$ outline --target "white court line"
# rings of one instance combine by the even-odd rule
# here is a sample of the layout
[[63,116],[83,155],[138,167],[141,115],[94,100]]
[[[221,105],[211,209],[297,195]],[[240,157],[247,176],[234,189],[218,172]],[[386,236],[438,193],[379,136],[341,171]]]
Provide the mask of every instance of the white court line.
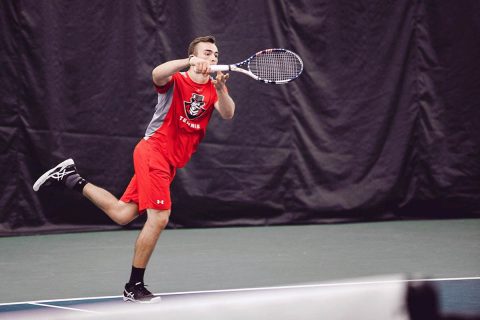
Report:
[[93,313],[98,314],[102,312],[100,312],[94,311],[81,309],[68,307],[58,306],[46,304],[40,303],[29,303],[27,304],[42,306],[46,307],[53,308],[63,309],[71,311],[77,311],[82,312]]
[[307,288],[324,287],[350,286],[359,285],[387,284],[396,283],[423,282],[453,281],[468,280],[480,280],[480,277],[467,277],[463,278],[440,278],[416,279],[394,280],[369,281],[357,282],[349,282],[327,283],[316,284],[294,285],[285,286],[263,287],[246,288],[232,289],[224,289],[204,291],[193,291],[183,292],[165,293],[160,295],[164,296],[175,295],[197,294],[208,293],[221,293],[234,292],[257,291],[272,290],[295,289]]
[[117,295],[119,296],[109,296],[89,297],[74,298],[58,299],[46,300],[26,301],[20,302],[4,303],[0,303],[0,307],[3,306],[14,305],[23,304],[27,304],[48,303],[62,302],[71,301],[92,300],[96,300],[111,299],[123,297],[124,296]]
[[[338,282],[297,285],[262,287],[243,288],[235,289],[220,289],[216,290],[194,291],[163,293],[155,293],[155,295],[166,296],[197,294],[219,293],[238,292],[254,291],[273,290],[294,289],[306,288],[325,287],[347,286],[360,285],[384,284],[395,283],[424,282],[454,281],[471,280],[480,280],[480,276],[476,276],[474,277],[441,278],[410,279],[398,280],[361,281],[355,282]],[[93,300],[114,299],[123,297],[121,294],[116,296],[110,296],[88,297],[65,299],[40,300],[34,301],[15,302],[7,303],[0,303],[0,307],[5,306],[23,304],[33,304],[50,303],[70,301]]]

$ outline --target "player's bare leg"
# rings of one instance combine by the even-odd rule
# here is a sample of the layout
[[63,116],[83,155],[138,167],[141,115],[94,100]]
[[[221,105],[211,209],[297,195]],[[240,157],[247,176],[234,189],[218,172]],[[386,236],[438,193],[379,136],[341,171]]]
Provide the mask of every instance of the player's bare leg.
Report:
[[138,216],[138,206],[134,203],[126,203],[119,200],[106,190],[89,183],[78,174],[75,164],[73,159],[67,159],[57,165],[51,169],[47,171],[37,179],[33,186],[33,190],[37,192],[40,188],[54,184],[62,184],[68,188],[75,190],[81,193],[107,214],[112,220],[121,225],[124,225],[130,222]]
[[133,266],[139,268],[145,268],[156,245],[158,239],[162,231],[164,230],[168,223],[170,214],[170,210],[161,210],[147,209],[147,220],[137,239],[135,247],[133,262]]
[[144,285],[143,279],[146,267],[153,252],[161,233],[165,228],[167,226],[170,214],[170,210],[161,210],[147,209],[147,220],[142,229],[136,241],[132,266],[132,271],[130,281],[125,285],[124,296],[124,301],[145,302],[152,302],[160,298],[154,296]]

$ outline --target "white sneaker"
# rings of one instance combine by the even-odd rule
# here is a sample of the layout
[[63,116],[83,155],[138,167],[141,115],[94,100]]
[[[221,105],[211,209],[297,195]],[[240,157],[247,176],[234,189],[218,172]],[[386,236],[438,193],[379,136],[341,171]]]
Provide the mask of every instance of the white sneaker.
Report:
[[34,183],[33,188],[34,191],[38,191],[40,187],[44,185],[47,186],[53,183],[60,183],[58,182],[64,183],[65,178],[73,174],[77,173],[77,171],[73,159],[67,159],[51,169],[46,172]]

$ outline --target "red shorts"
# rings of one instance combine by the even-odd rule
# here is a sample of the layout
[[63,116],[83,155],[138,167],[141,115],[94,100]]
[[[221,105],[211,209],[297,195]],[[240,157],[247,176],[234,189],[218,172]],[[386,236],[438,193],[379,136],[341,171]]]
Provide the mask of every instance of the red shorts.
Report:
[[175,175],[176,168],[167,161],[162,153],[153,151],[148,141],[142,139],[136,146],[133,154],[134,162],[134,167],[135,173],[120,200],[127,202],[134,202],[138,204],[139,213],[147,209],[166,210],[171,209],[170,185]]

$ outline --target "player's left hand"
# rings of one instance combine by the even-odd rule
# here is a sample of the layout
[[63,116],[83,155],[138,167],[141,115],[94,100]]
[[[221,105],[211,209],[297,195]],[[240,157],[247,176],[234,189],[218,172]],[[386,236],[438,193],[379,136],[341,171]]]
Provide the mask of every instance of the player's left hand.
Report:
[[214,81],[213,79],[213,83],[217,91],[223,91],[225,87],[225,84],[228,78],[229,78],[229,74],[223,74],[222,72],[218,71],[216,77]]

